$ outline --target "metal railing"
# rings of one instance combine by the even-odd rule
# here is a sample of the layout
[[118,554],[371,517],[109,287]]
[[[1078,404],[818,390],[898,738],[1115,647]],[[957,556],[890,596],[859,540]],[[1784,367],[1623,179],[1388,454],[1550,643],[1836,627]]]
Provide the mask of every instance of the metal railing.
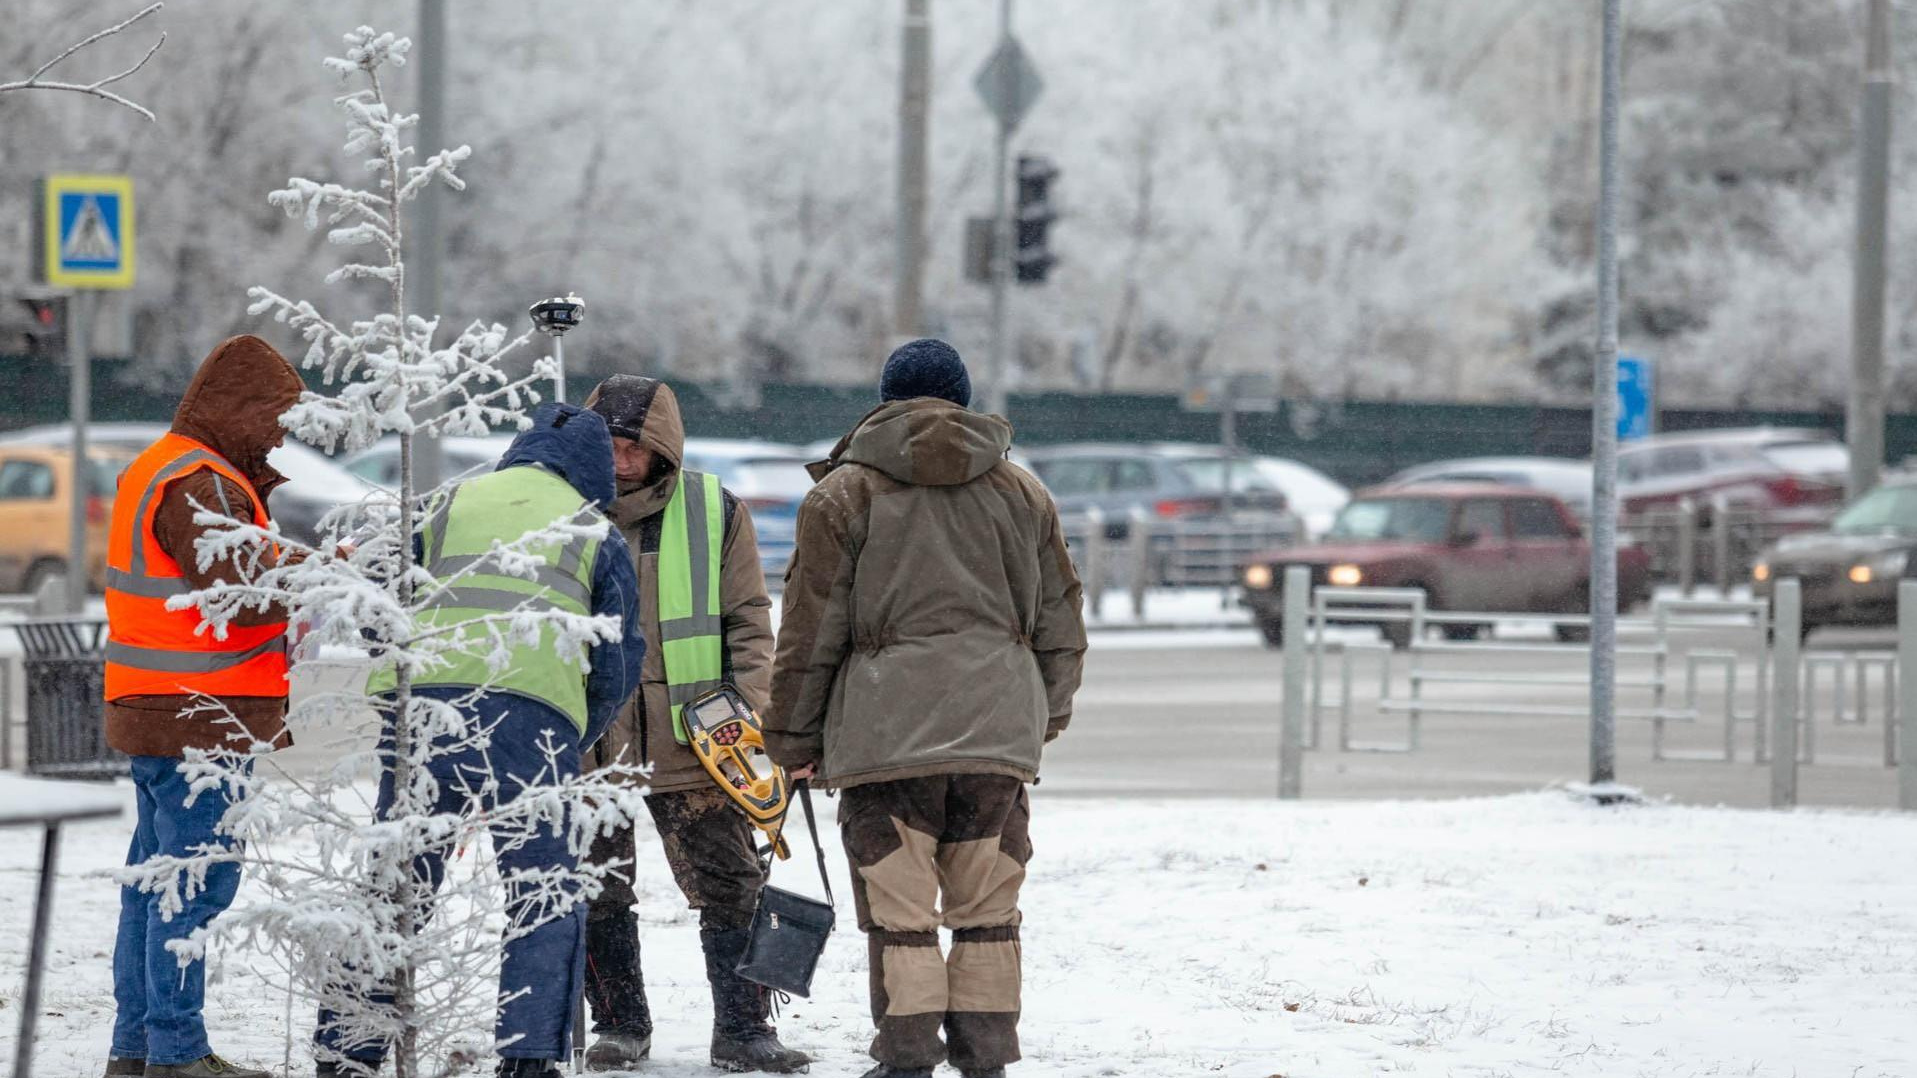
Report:
[[1751,580],[1751,571],[1762,551],[1785,536],[1821,525],[1830,515],[1823,509],[1782,511],[1733,504],[1721,495],[1703,504],[1687,499],[1672,507],[1647,511],[1620,519],[1620,529],[1651,556],[1650,577],[1656,582],[1678,585],[1688,597],[1700,583],[1711,583],[1722,592]]
[[[1898,770],[1901,804],[1917,811],[1917,760],[1904,760],[1903,743],[1917,737],[1917,579],[1901,585],[1898,651],[1802,651],[1800,590],[1795,579],[1778,582],[1775,602],[1662,598],[1645,615],[1619,619],[1619,721],[1649,724],[1651,759],[1769,764],[1773,805],[1796,804],[1798,768],[1819,763],[1818,727],[1882,725],[1882,766]],[[1587,615],[1433,611],[1423,590],[1310,586],[1307,570],[1293,567],[1285,579],[1284,713],[1279,789],[1297,791],[1303,750],[1410,753],[1422,747],[1427,719],[1445,715],[1588,719],[1588,645],[1578,641],[1590,623]],[[1558,641],[1466,640],[1483,626],[1527,622],[1557,629]],[[1361,707],[1368,718],[1403,722],[1401,738],[1362,741],[1357,733]],[[1576,667],[1513,670],[1495,660],[1549,656],[1576,660]],[[1338,637],[1326,631],[1344,624],[1384,628],[1386,641]],[[1673,733],[1687,728],[1711,735],[1717,746],[1673,745]],[[1443,640],[1426,639],[1431,629],[1445,630]],[[1329,741],[1326,720],[1336,722]]]
[[1123,518],[1123,538],[1112,539],[1116,521],[1096,507],[1062,520],[1066,541],[1083,586],[1089,607],[1097,616],[1110,589],[1122,588],[1128,593],[1134,617],[1144,617],[1148,591],[1153,588],[1231,588],[1237,584],[1241,567],[1258,553],[1298,542],[1302,528],[1294,517],[1248,514],[1236,519],[1194,520],[1162,520],[1137,507]]

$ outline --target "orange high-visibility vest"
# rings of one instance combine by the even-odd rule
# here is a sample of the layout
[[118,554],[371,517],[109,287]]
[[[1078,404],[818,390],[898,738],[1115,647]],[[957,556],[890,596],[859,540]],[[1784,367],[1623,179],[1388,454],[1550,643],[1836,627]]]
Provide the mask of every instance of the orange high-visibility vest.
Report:
[[253,501],[253,523],[263,526],[269,522],[262,501],[247,478],[217,453],[193,439],[170,432],[139,455],[123,473],[113,505],[106,573],[106,603],[110,635],[105,649],[105,699],[147,695],[183,695],[287,697],[286,623],[249,627],[229,625],[225,639],[196,631],[204,621],[197,607],[167,610],[167,599],[191,591],[178,562],[161,548],[152,530],[164,487],[201,469],[209,469],[244,488]]

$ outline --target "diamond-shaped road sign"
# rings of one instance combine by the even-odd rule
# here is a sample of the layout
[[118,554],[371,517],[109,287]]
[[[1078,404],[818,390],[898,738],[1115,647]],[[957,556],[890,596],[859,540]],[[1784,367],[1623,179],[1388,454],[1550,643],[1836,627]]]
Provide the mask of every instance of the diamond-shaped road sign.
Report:
[[1007,130],[1016,128],[1039,97],[1043,84],[1038,72],[1016,39],[1008,38],[994,52],[976,76],[974,85],[990,111]]

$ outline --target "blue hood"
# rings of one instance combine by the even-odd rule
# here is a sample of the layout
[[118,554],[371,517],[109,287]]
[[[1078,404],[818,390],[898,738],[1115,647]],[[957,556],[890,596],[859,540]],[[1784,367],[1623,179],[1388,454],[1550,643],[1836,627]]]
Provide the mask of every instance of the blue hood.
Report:
[[498,469],[533,464],[544,466],[565,478],[579,493],[604,511],[616,497],[611,435],[604,419],[595,412],[568,404],[552,402],[539,406],[533,414],[533,427],[519,434],[500,460]]

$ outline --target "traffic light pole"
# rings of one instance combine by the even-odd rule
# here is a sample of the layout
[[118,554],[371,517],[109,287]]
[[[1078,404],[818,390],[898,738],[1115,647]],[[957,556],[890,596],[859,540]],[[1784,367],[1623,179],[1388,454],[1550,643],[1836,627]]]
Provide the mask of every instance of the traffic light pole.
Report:
[[[1011,126],[1002,115],[998,121],[995,161],[992,175],[994,190],[994,239],[991,255],[991,371],[986,386],[984,411],[1003,415],[1007,408],[1007,383],[1012,365],[1008,350],[1007,315],[1008,286],[1012,275],[1014,248],[1014,234],[1007,204],[1007,168]],[[1000,70],[1001,100],[1010,101],[1015,97],[1017,74],[1015,66],[1007,62]],[[999,0],[1001,47],[1011,43],[1012,0]]]
[[68,302],[68,324],[66,328],[70,371],[70,416],[72,422],[69,537],[66,582],[68,612],[76,615],[84,613],[89,589],[87,550],[89,483],[87,428],[90,417],[90,360],[88,335],[95,306],[95,295],[88,289],[75,289]]

